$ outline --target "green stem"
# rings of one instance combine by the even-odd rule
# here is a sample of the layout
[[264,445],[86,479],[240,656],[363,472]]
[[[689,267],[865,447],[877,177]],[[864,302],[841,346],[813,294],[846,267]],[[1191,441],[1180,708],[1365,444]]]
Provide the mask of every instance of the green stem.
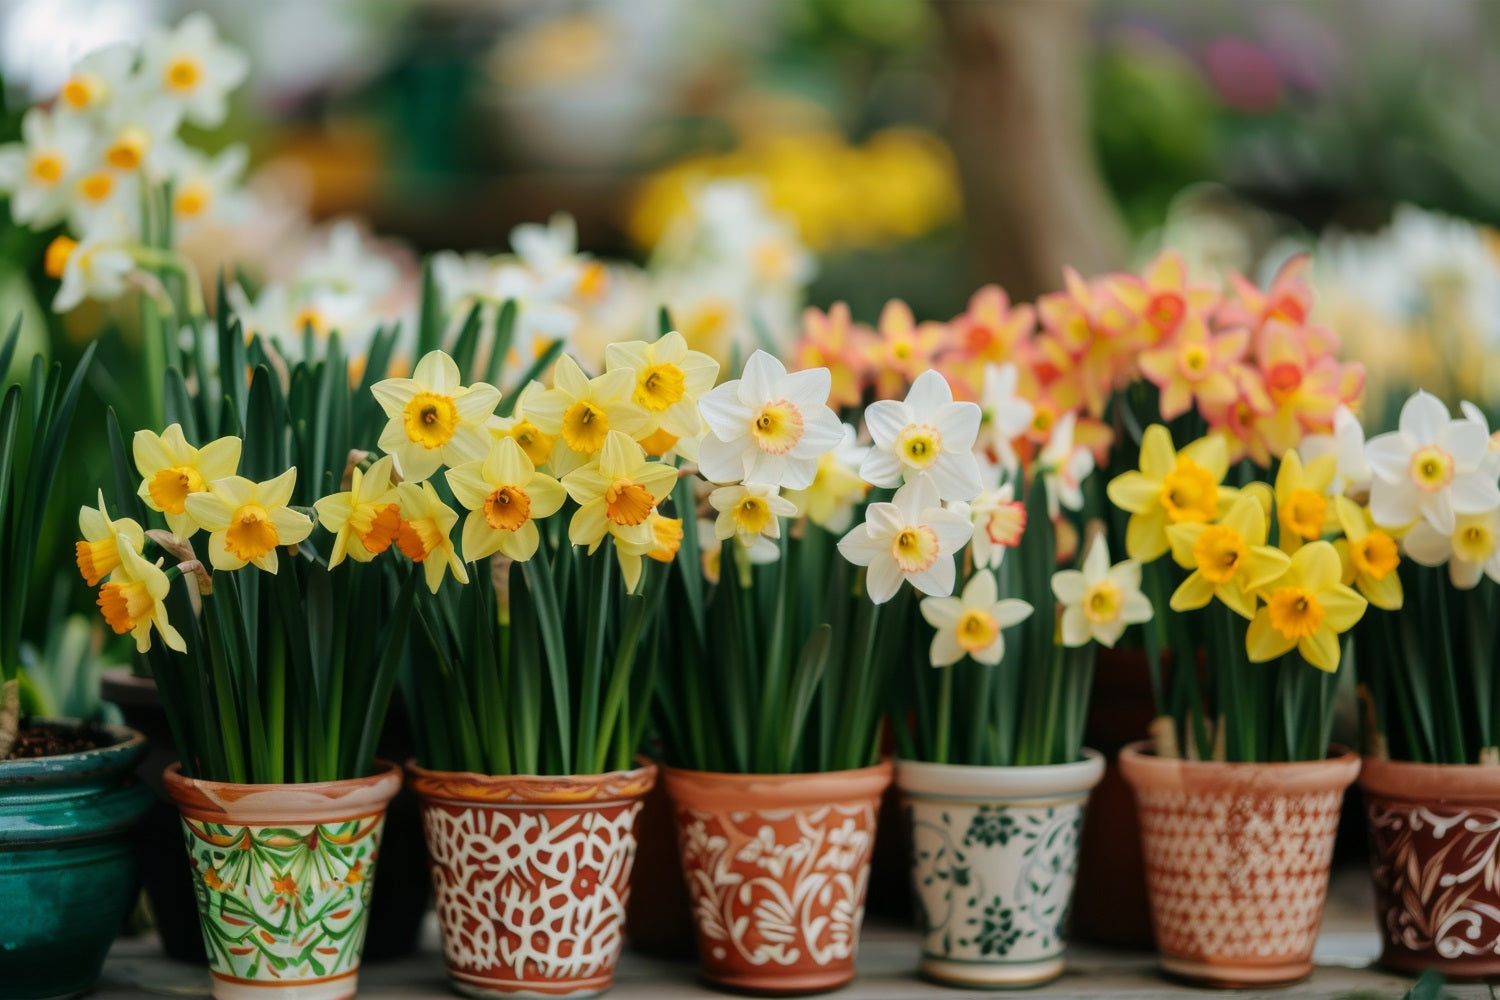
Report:
[[953,676],[957,664],[941,668],[937,706],[936,732],[933,758],[936,763],[949,763],[953,686]]

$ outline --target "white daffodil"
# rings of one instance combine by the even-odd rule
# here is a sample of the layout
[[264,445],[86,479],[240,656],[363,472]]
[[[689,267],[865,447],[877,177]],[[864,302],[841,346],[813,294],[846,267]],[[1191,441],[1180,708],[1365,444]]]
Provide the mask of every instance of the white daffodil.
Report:
[[1309,465],[1324,454],[1335,455],[1336,471],[1330,487],[1331,494],[1341,496],[1350,491],[1360,491],[1368,488],[1371,476],[1366,456],[1366,447],[1363,427],[1348,407],[1340,405],[1335,412],[1332,434],[1308,435],[1297,448],[1301,456]]
[[189,122],[209,129],[223,123],[227,109],[227,95],[245,79],[249,68],[248,59],[240,50],[219,40],[213,22],[206,14],[195,12],[186,16],[174,29],[153,31],[144,42],[140,79],[171,102]]
[[1001,565],[1006,551],[1019,544],[1027,524],[1027,514],[1024,504],[1014,499],[1014,485],[1007,482],[995,489],[983,491],[968,507],[974,524],[974,533],[971,545],[975,566],[982,568],[997,568]]
[[635,434],[649,454],[660,456],[677,447],[679,440],[696,445],[702,431],[702,422],[697,405],[698,400],[713,387],[719,370],[718,362],[704,353],[688,350],[684,336],[671,330],[655,342],[635,341],[609,344],[605,350],[607,370],[629,369],[636,379],[631,399],[648,415],[648,422]]
[[1084,479],[1093,471],[1095,463],[1092,453],[1085,447],[1076,444],[1074,438],[1077,414],[1070,411],[1056,422],[1046,444],[1038,455],[1037,466],[1042,475],[1047,492],[1049,516],[1055,520],[1063,507],[1075,511],[1081,509],[1084,501],[1081,486]]
[[227,147],[212,157],[185,146],[174,147],[164,162],[164,168],[172,183],[172,207],[174,223],[179,232],[188,232],[212,219],[231,224],[246,221],[251,210],[251,200],[239,185],[249,156],[245,144],[236,143]]
[[1013,444],[1031,425],[1035,412],[1032,403],[1017,395],[1018,371],[1013,363],[1002,365],[985,365],[980,405],[983,416],[978,442],[988,449],[1008,472],[1014,473],[1020,463]]
[[1500,584],[1500,508],[1482,514],[1455,514],[1454,530],[1446,535],[1438,531],[1425,519],[1419,520],[1403,538],[1402,545],[1408,556],[1416,562],[1428,566],[1440,566],[1447,562],[1451,581],[1458,589],[1472,589],[1485,574]]
[[140,176],[137,172],[122,173],[111,168],[102,159],[83,166],[68,183],[67,202],[68,223],[72,231],[86,236],[108,232],[119,234],[134,233],[138,228],[140,216]]
[[177,147],[176,133],[181,123],[181,112],[176,106],[156,95],[145,93],[138,87],[130,87],[105,108],[100,126],[103,138],[102,161],[108,168],[123,174],[141,174],[154,181],[165,177],[165,165]]
[[842,435],[842,424],[827,404],[832,379],[827,368],[816,368],[789,374],[779,360],[764,351],[756,351],[747,361],[740,379],[728,381],[705,394],[698,405],[709,432],[700,446],[700,473],[714,483],[750,482],[793,490],[805,489],[815,480],[820,455],[837,445]]
[[91,137],[87,126],[73,116],[56,116],[41,108],[32,107],[21,120],[21,141],[0,146],[0,191],[9,197],[12,217],[16,223],[38,229],[46,228],[62,218],[67,208],[71,181],[83,167]]
[[509,239],[512,250],[520,263],[531,275],[541,293],[551,298],[570,297],[576,290],[582,273],[589,262],[577,252],[577,233],[575,220],[567,213],[553,213],[547,224],[523,223],[512,228]]
[[871,403],[864,415],[874,445],[859,469],[862,477],[875,486],[892,487],[921,474],[931,477],[942,500],[969,501],[981,491],[979,467],[973,451],[982,416],[979,406],[971,402],[955,402],[949,384],[939,372],[929,369],[916,378],[904,401],[882,400]]
[[375,384],[371,390],[389,419],[378,441],[381,449],[394,456],[403,479],[410,483],[426,480],[441,466],[483,460],[488,453],[491,437],[485,425],[500,400],[500,391],[482,381],[465,388],[460,383],[461,375],[453,359],[441,351],[432,351],[418,363],[412,377],[387,379]]
[[117,298],[125,292],[129,277],[136,268],[136,262],[123,241],[111,235],[101,234],[78,242],[66,236],[57,236],[46,250],[44,268],[48,276],[60,279],[61,283],[52,303],[53,311],[60,313],[68,312],[84,300],[109,301]]
[[1069,647],[1081,647],[1092,639],[1107,647],[1113,647],[1128,625],[1149,621],[1153,613],[1152,605],[1140,589],[1141,564],[1132,558],[1111,567],[1106,539],[1100,534],[1095,537],[1084,560],[1082,570],[1061,570],[1052,577],[1052,592],[1064,608],[1060,622],[1062,644]]
[[796,504],[781,495],[776,486],[737,484],[716,489],[709,496],[710,506],[719,513],[715,523],[715,537],[722,541],[733,537],[740,546],[773,560],[780,555],[774,540],[780,537],[780,518],[796,516]]
[[1015,599],[998,599],[998,589],[993,572],[981,569],[966,584],[960,597],[928,597],[921,601],[920,608],[924,619],[937,630],[930,647],[930,660],[933,667],[949,667],[967,655],[980,664],[996,666],[1004,656],[1004,629],[1024,621],[1034,611],[1030,603]]
[[57,109],[79,115],[97,115],[121,94],[127,88],[136,60],[136,50],[131,44],[117,43],[89,52],[77,61],[57,95]]
[[903,580],[910,580],[915,588],[927,595],[946,596],[952,592],[955,580],[954,554],[971,538],[973,527],[966,513],[942,508],[935,486],[928,477],[920,477],[898,490],[890,502],[869,505],[865,522],[852,529],[838,544],[839,550],[851,563],[867,567],[866,589],[873,603],[883,604],[896,594]]
[[1423,518],[1440,535],[1452,535],[1457,514],[1482,514],[1500,506],[1500,492],[1488,461],[1489,439],[1486,426],[1468,419],[1451,420],[1448,410],[1437,398],[1419,389],[1402,407],[1397,430],[1371,439],[1365,449],[1372,474],[1370,510],[1378,526],[1401,529]]
[[1500,478],[1500,430],[1492,433],[1487,416],[1479,407],[1467,400],[1460,400],[1460,409],[1466,418],[1482,427],[1488,439],[1488,451],[1481,463],[1485,470],[1485,475],[1490,478]]
[[836,447],[820,456],[813,482],[804,490],[789,492],[788,497],[797,507],[798,516],[804,516],[823,529],[835,533],[846,532],[852,522],[854,506],[864,499],[871,487],[860,476],[858,471],[870,449],[857,443],[857,432],[851,425],[843,424],[841,441]]

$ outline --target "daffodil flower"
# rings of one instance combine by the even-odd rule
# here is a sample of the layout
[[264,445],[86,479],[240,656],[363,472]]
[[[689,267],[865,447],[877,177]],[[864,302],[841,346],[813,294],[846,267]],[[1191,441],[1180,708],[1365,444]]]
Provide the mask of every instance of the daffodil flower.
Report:
[[1385,528],[1402,529],[1423,518],[1438,535],[1452,535],[1457,514],[1481,514],[1500,506],[1500,491],[1486,461],[1489,445],[1487,427],[1468,419],[1451,420],[1447,408],[1435,397],[1420,390],[1404,402],[1396,431],[1370,439],[1365,449],[1372,475],[1370,508],[1377,524]]
[[1197,312],[1190,310],[1181,317],[1176,333],[1139,355],[1139,364],[1143,375],[1158,387],[1160,411],[1162,419],[1171,420],[1191,410],[1196,397],[1202,407],[1227,407],[1239,397],[1238,388],[1232,374],[1232,367],[1244,354],[1251,338],[1249,328],[1238,328],[1217,336],[1211,336],[1207,325]]
[[186,652],[186,644],[182,636],[169,622],[164,602],[170,588],[170,582],[162,568],[147,561],[131,547],[119,547],[120,564],[100,590],[96,601],[107,623],[116,634],[131,634],[135,640],[137,651],[143,653],[150,648],[150,630],[154,626],[168,647],[179,652]]
[[1339,505],[1338,516],[1344,535],[1333,543],[1344,565],[1342,581],[1346,586],[1353,586],[1372,604],[1385,610],[1399,610],[1404,602],[1404,592],[1398,569],[1400,562],[1399,544],[1392,535],[1376,526],[1368,510],[1349,501]]
[[678,476],[673,466],[647,460],[644,450],[624,432],[612,429],[604,440],[596,462],[573,471],[562,479],[562,485],[579,507],[569,524],[569,537],[573,544],[587,547],[590,553],[596,550],[606,535],[612,536],[627,589],[633,592],[641,574],[641,558],[657,546],[649,517],[659,503],[669,495]]
[[1124,472],[1109,483],[1106,492],[1115,506],[1131,514],[1127,525],[1126,548],[1131,558],[1144,562],[1154,561],[1169,550],[1166,528],[1172,524],[1213,522],[1225,513],[1237,494],[1235,489],[1221,485],[1228,468],[1227,445],[1222,436],[1212,435],[1194,441],[1179,452],[1174,449],[1167,428],[1156,423],[1146,429],[1141,446],[1139,471]]
[[218,570],[235,571],[250,563],[273,575],[278,569],[277,548],[296,544],[307,538],[314,525],[310,517],[288,507],[295,485],[297,470],[294,466],[272,480],[257,483],[240,476],[232,476],[211,482],[208,492],[189,492],[185,502],[187,512],[199,527],[210,532],[209,555],[211,565]]
[[626,369],[634,373],[635,383],[630,399],[648,415],[647,422],[634,433],[648,453],[661,456],[682,441],[695,443],[702,432],[702,421],[697,406],[698,400],[713,387],[719,371],[719,363],[706,354],[689,350],[681,333],[671,330],[655,342],[633,341],[608,344],[605,349],[606,370]]
[[199,449],[188,444],[180,424],[173,423],[159,435],[149,430],[136,431],[132,441],[132,454],[138,472],[144,479],[137,493],[148,507],[164,514],[168,527],[176,538],[185,540],[198,531],[199,526],[187,510],[186,501],[190,495],[207,491],[210,483],[236,475],[243,445],[239,438],[231,436],[220,437]]
[[247,57],[237,49],[218,40],[212,19],[200,12],[189,13],[174,29],[152,31],[144,42],[141,76],[181,109],[187,120],[202,127],[213,128],[222,123],[226,114],[227,95],[244,80],[249,68]]
[[1187,523],[1169,525],[1166,529],[1173,557],[1179,566],[1193,571],[1171,596],[1170,609],[1180,612],[1204,607],[1214,596],[1246,620],[1254,617],[1259,589],[1284,573],[1291,561],[1285,552],[1266,545],[1268,530],[1266,510],[1251,492],[1243,492],[1221,520],[1215,524]]
[[1363,427],[1348,406],[1340,405],[1334,413],[1332,434],[1310,435],[1304,438],[1298,450],[1304,459],[1310,462],[1326,454],[1334,455],[1336,470],[1329,492],[1337,496],[1352,491],[1369,490],[1371,474],[1366,457],[1366,446]]
[[842,435],[841,423],[827,404],[832,379],[827,369],[811,369],[788,374],[782,362],[763,351],[756,351],[747,361],[741,378],[723,383],[704,395],[698,406],[710,432],[700,445],[700,470],[705,479],[715,483],[752,482],[796,490],[808,488],[815,477],[819,456],[837,445]]
[[874,445],[861,464],[860,475],[874,486],[894,487],[919,475],[931,477],[942,501],[966,501],[973,499],[981,490],[978,464],[973,452],[982,417],[979,406],[971,402],[955,402],[947,379],[931,368],[917,377],[904,401],[878,400],[865,410],[865,419]]
[[700,553],[701,568],[705,581],[711,584],[717,584],[720,579],[722,564],[722,543],[717,537],[714,520],[701,518],[697,522],[697,543]]
[[411,378],[391,378],[375,384],[371,390],[389,419],[379,438],[380,448],[395,457],[397,467],[406,483],[425,481],[442,465],[452,466],[483,459],[488,452],[490,436],[484,425],[501,398],[498,389],[480,381],[468,387],[462,386],[460,373],[453,359],[439,350],[422,357]]
[[1339,636],[1360,620],[1367,606],[1366,599],[1341,582],[1343,568],[1335,548],[1328,542],[1319,540],[1304,546],[1292,555],[1287,571],[1261,591],[1265,604],[1256,613],[1247,630],[1246,643],[1250,661],[1259,663],[1274,659],[1296,649],[1307,663],[1329,673],[1337,671],[1341,653]]
[[1307,542],[1317,540],[1338,527],[1337,511],[1331,495],[1332,484],[1337,471],[1337,458],[1331,454],[1324,455],[1304,465],[1296,449],[1288,449],[1282,457],[1274,485],[1275,508],[1279,527],[1278,546],[1290,555]]
[[1438,531],[1426,519],[1418,521],[1404,537],[1402,543],[1408,556],[1417,563],[1428,566],[1448,565],[1450,580],[1458,589],[1472,589],[1485,574],[1500,583],[1500,508],[1493,510],[1477,514],[1456,514],[1453,532],[1446,535]]
[[49,277],[60,279],[60,285],[52,303],[53,312],[66,313],[85,300],[110,301],[124,295],[130,275],[137,269],[136,261],[117,236],[107,232],[88,236],[80,242],[59,234],[47,247],[44,258],[44,269]]
[[654,511],[647,519],[651,528],[654,546],[646,555],[655,561],[663,563],[671,563],[675,558],[680,548],[684,535],[683,522],[682,518],[671,518]]
[[399,533],[401,518],[395,487],[392,482],[393,460],[388,454],[377,460],[367,472],[355,467],[351,475],[351,490],[320,498],[314,505],[320,524],[335,536],[328,564],[330,568],[337,566],[348,556],[358,562],[368,562],[388,549]]
[[734,538],[738,544],[747,549],[758,548],[773,559],[779,554],[773,540],[780,538],[780,518],[796,516],[796,504],[781,495],[777,487],[754,484],[737,484],[716,489],[709,495],[709,505],[719,513],[715,523],[715,535],[720,541]]
[[527,415],[529,402],[546,389],[540,382],[532,381],[520,392],[509,417],[493,416],[486,422],[492,437],[497,438],[509,437],[517,442],[535,468],[548,464],[554,445],[554,437],[543,432]]
[[0,192],[9,196],[11,216],[17,224],[43,229],[60,220],[66,211],[68,184],[81,168],[91,141],[90,131],[84,123],[71,116],[53,114],[39,107],[32,107],[23,117],[21,123],[21,142],[0,145]]
[[949,596],[955,583],[954,555],[972,536],[973,526],[967,513],[947,509],[940,505],[936,487],[928,477],[920,477],[898,489],[890,502],[874,503],[867,508],[865,522],[856,526],[838,542],[839,551],[854,565],[867,566],[866,589],[872,603],[883,604],[896,594],[905,579],[927,596]]
[[401,552],[423,568],[426,583],[433,594],[437,592],[447,570],[461,585],[469,582],[464,565],[452,543],[451,532],[458,515],[442,501],[429,480],[418,484],[403,482],[396,487],[402,518],[396,544]]
[[81,507],[79,514],[79,529],[84,539],[75,543],[75,557],[80,573],[89,586],[95,586],[122,564],[121,550],[128,549],[139,554],[143,551],[145,535],[141,525],[131,518],[111,519],[108,514],[103,493],[98,491],[98,508]]
[[1149,622],[1153,613],[1152,605],[1140,590],[1141,566],[1136,559],[1128,559],[1111,567],[1107,543],[1101,533],[1091,543],[1081,570],[1061,570],[1054,574],[1051,583],[1053,593],[1062,606],[1060,636],[1064,647],[1081,647],[1092,639],[1107,647],[1113,647],[1128,625]]
[[1049,516],[1056,521],[1062,509],[1079,510],[1083,507],[1082,481],[1093,471],[1095,464],[1092,452],[1075,441],[1078,417],[1076,411],[1069,411],[1052,426],[1047,442],[1038,454],[1036,464],[1047,492]]
[[1023,503],[1014,499],[1014,486],[1008,482],[993,490],[984,491],[969,507],[974,526],[974,533],[970,547],[976,568],[999,568],[1007,550],[1019,544],[1027,523],[1027,513]]
[[798,516],[805,516],[813,523],[832,533],[846,532],[852,522],[854,506],[865,498],[871,486],[860,477],[858,470],[870,448],[858,444],[855,428],[844,423],[840,444],[820,456],[813,481],[805,490],[789,491],[786,495],[796,506]]
[[557,438],[551,457],[553,470],[561,479],[602,451],[611,432],[618,431],[633,436],[648,423],[647,412],[631,400],[636,381],[634,372],[628,369],[615,369],[589,380],[572,356],[564,354],[557,359],[553,374],[553,388],[536,394],[535,398],[528,400],[527,415],[542,432]]
[[128,86],[136,59],[135,47],[125,43],[116,43],[89,52],[73,64],[69,77],[58,92],[56,109],[80,116],[96,115],[112,101],[118,99]]
[[456,499],[469,512],[461,535],[464,561],[475,562],[498,551],[515,561],[527,561],[534,555],[539,543],[539,534],[536,521],[556,513],[566,497],[566,492],[555,478],[538,472],[520,444],[512,437],[495,440],[485,461],[469,463],[449,470],[445,476]]
[[930,647],[930,661],[933,667],[949,667],[967,655],[976,662],[991,666],[999,664],[1004,654],[1004,629],[1024,621],[1034,610],[1028,602],[1015,599],[998,599],[998,590],[993,572],[981,570],[970,579],[960,597],[928,597],[921,600],[920,609],[925,620],[937,630]]
[[979,439],[1009,473],[1019,468],[1019,459],[1014,446],[1015,440],[1023,435],[1031,425],[1035,414],[1034,404],[1017,393],[1019,372],[1015,364],[1007,363],[1002,365],[988,364],[984,366],[983,385],[980,400],[982,416]]

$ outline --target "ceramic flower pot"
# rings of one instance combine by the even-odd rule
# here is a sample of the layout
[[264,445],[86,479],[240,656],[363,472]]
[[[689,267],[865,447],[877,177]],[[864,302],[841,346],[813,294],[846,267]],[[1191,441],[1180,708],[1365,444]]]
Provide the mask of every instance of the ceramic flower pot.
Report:
[[1124,777],[1134,790],[1139,810],[1150,906],[1161,966],[1169,974],[1216,987],[1244,987],[1288,984],[1307,977],[1327,895],[1330,865],[1343,794],[1359,773],[1359,756],[1346,750],[1321,761],[1265,764],[1206,762],[1157,758],[1143,741],[1125,748],[1119,757]]
[[379,856],[386,806],[401,786],[401,773],[396,764],[380,761],[371,776],[340,781],[278,785],[230,784],[184,777],[175,763],[165,771],[164,786],[180,810],[215,996],[221,1000],[280,997],[297,1000],[332,1000],[355,994],[376,862]]
[[622,946],[626,905],[636,848],[635,825],[644,797],[656,781],[656,765],[648,764],[635,770],[588,776],[503,776],[429,771],[409,762],[413,786],[420,798],[444,954],[453,988],[474,997],[596,995],[609,988]]
[[79,753],[0,762],[0,994],[13,1000],[72,996],[88,990],[96,981],[106,955],[139,891],[133,830],[149,806],[151,793],[131,778],[135,763],[145,752],[145,737],[125,727],[105,726],[115,744]]
[[768,995],[797,995],[831,990],[852,981],[880,797],[891,781],[892,765],[887,761],[868,768],[826,773],[775,775],[720,774],[663,768],[663,777],[674,805],[683,870],[692,901],[700,961],[706,980],[726,988]]
[[1500,766],[1419,764],[1366,757],[1359,781],[1365,799],[1378,923],[1382,939],[1382,965],[1413,975],[1434,968],[1451,980],[1500,977],[1500,884],[1495,873],[1500,866]]
[[920,970],[925,977],[952,985],[993,988],[1032,986],[1055,979],[1064,969],[1064,937],[1078,859],[1080,834],[1089,793],[1104,774],[1104,759],[1091,750],[1078,763],[1031,767],[980,767],[897,760],[895,778],[912,835],[911,877],[923,936]]

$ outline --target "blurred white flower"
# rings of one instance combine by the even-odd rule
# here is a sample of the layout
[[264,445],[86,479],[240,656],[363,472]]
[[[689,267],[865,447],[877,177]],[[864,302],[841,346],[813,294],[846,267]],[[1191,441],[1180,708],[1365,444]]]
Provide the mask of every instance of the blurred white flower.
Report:
[[1365,452],[1365,439],[1362,424],[1347,406],[1341,405],[1335,410],[1333,430],[1331,434],[1310,435],[1304,438],[1298,449],[1303,459],[1309,464],[1326,454],[1335,455],[1336,473],[1330,485],[1330,494],[1340,496],[1351,490],[1368,488],[1371,476]]
[[62,279],[52,305],[54,311],[60,313],[70,311],[85,299],[108,301],[119,297],[126,290],[129,277],[136,267],[135,260],[118,237],[111,234],[89,236],[79,243],[66,236],[56,237],[46,250],[45,267],[48,276]]
[[1447,534],[1439,532],[1425,519],[1417,522],[1402,540],[1402,547],[1415,562],[1428,566],[1448,565],[1450,581],[1459,589],[1472,589],[1485,574],[1500,584],[1500,508],[1485,513],[1456,515],[1453,530]]
[[1152,605],[1140,589],[1141,563],[1131,558],[1111,567],[1105,534],[1101,533],[1094,537],[1081,570],[1063,570],[1053,574],[1052,592],[1063,607],[1060,625],[1061,644],[1070,647],[1082,646],[1092,639],[1107,647],[1113,647],[1128,625],[1149,621],[1153,613]]
[[136,59],[137,51],[135,46],[121,43],[106,46],[88,53],[75,63],[69,76],[58,93],[58,109],[77,114],[97,115],[121,94],[130,78]]
[[974,523],[974,533],[971,545],[975,566],[983,568],[999,567],[1007,550],[1019,544],[1027,523],[1027,513],[1023,503],[1014,499],[1014,484],[1007,483],[992,490],[985,490],[970,505],[971,517]]
[[232,225],[246,220],[253,209],[253,204],[248,194],[240,185],[248,157],[248,149],[242,144],[236,143],[211,156],[185,146],[176,146],[165,159],[164,167],[172,182],[172,204],[174,224],[179,232],[188,232],[211,221]]
[[0,191],[9,196],[12,217],[16,223],[38,229],[46,228],[60,219],[66,212],[70,181],[84,167],[91,136],[86,126],[71,116],[56,116],[41,108],[33,107],[24,114],[21,125],[22,141],[0,146]]
[[248,60],[240,50],[219,40],[212,20],[201,11],[187,14],[175,29],[153,31],[145,38],[140,76],[143,82],[165,97],[192,124],[211,128],[223,123],[227,109],[227,95],[245,79],[249,68]]
[[979,435],[979,443],[987,448],[1008,472],[1014,472],[1019,464],[1013,442],[1030,427],[1034,414],[1034,405],[1017,394],[1018,370],[1013,363],[1001,365],[987,364],[984,369],[983,387],[979,404],[983,417]]
[[1075,443],[1076,412],[1070,411],[1055,423],[1047,442],[1038,455],[1037,466],[1043,478],[1047,492],[1049,516],[1055,521],[1062,508],[1078,511],[1083,507],[1082,481],[1094,470],[1094,458],[1088,448]]
[[1397,430],[1370,439],[1365,450],[1373,476],[1369,508],[1378,526],[1402,529],[1423,518],[1440,536],[1453,534],[1456,514],[1481,514],[1500,507],[1500,495],[1488,457],[1490,440],[1486,426],[1468,419],[1452,419],[1444,403],[1420,389],[1402,407]]
[[838,533],[847,531],[852,521],[854,506],[865,498],[870,486],[859,476],[859,470],[870,448],[858,444],[856,430],[844,423],[839,444],[819,457],[813,482],[805,490],[793,491],[787,496],[796,504],[799,516],[805,516],[813,523],[830,532]]

